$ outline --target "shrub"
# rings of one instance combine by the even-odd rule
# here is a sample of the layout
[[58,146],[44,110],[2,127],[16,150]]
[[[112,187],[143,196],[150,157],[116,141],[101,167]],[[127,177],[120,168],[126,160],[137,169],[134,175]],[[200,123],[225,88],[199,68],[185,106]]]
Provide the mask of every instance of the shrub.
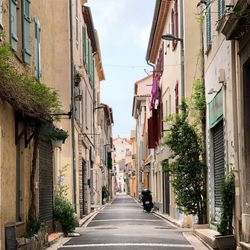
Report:
[[109,192],[106,186],[102,186],[102,200],[107,199],[109,196]]
[[222,194],[221,213],[220,223],[217,228],[218,231],[223,235],[228,235],[233,234],[233,224],[232,226],[233,213],[234,201],[235,191],[234,176],[233,172],[230,172],[228,176],[225,179],[221,189]]
[[68,136],[68,135],[67,131],[65,131],[62,129],[56,128],[54,128],[50,130],[48,134],[48,138],[51,140],[62,140],[63,142],[64,143]]
[[63,232],[65,236],[74,231],[74,230],[77,225],[77,219],[75,215],[74,210],[70,202],[65,198],[61,196],[57,195],[55,198],[54,215],[54,217],[57,221],[61,223]]
[[26,232],[25,230],[24,237],[26,238],[30,238],[34,235],[37,234],[40,229],[42,224],[41,225],[41,221],[37,218],[33,219],[34,218],[29,218],[26,223]]

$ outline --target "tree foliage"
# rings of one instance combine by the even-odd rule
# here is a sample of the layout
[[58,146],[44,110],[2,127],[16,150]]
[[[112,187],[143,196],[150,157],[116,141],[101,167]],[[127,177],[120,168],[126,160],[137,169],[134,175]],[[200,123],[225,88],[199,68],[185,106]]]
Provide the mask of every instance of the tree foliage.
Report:
[[[205,194],[204,179],[205,181],[204,170],[205,166],[200,159],[201,151],[202,153],[201,141],[195,127],[194,127],[188,123],[188,111],[187,111],[173,117],[172,116],[170,130],[163,142],[169,147],[172,152],[171,160],[165,169],[169,172],[172,177],[172,186],[174,187],[174,191],[176,195],[176,203],[180,209],[186,214],[198,215],[198,223],[203,223],[203,211],[206,206]],[[185,102],[182,106],[182,110],[186,110],[186,105]]]

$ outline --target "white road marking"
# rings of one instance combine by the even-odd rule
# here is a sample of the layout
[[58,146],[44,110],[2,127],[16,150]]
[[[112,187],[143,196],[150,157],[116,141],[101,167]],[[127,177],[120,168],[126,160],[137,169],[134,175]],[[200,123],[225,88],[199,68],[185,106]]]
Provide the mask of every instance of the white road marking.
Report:
[[101,220],[95,219],[90,222],[103,222],[118,221],[141,221],[156,222],[160,222],[160,220],[155,220],[151,219],[153,220],[147,219],[115,219]]
[[76,248],[97,247],[107,247],[126,246],[136,246],[153,247],[164,247],[181,248],[192,248],[192,246],[191,245],[183,244],[170,244],[152,243],[108,243],[104,244],[87,244],[71,245],[67,245],[60,247],[63,248]]

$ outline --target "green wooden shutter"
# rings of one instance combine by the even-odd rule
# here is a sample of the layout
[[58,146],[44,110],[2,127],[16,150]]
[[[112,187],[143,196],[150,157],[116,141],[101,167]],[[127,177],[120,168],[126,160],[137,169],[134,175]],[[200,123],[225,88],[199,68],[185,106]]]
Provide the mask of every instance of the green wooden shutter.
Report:
[[93,56],[93,62],[92,67],[93,65],[92,69],[93,67],[92,72],[92,84],[94,88],[95,86],[95,60]]
[[22,29],[23,35],[22,33],[23,41],[23,59],[25,63],[30,64],[31,62],[31,58],[30,39],[30,25],[31,21],[30,16],[30,0],[23,0],[22,3]]
[[85,66],[87,70],[88,58],[88,40],[87,29],[85,26]]
[[41,71],[40,54],[40,25],[39,21],[37,17],[34,18],[35,30],[34,48],[34,53],[35,71],[35,77],[39,82],[41,75]]
[[223,17],[225,8],[225,0],[218,0],[218,20],[219,20]]
[[10,14],[9,12],[10,20],[10,42],[11,46],[14,51],[17,51],[17,44],[18,40],[17,35],[17,1],[15,0],[10,0],[10,9],[9,7]]
[[91,41],[90,43],[90,49],[89,53],[90,51],[89,56],[89,79],[91,83],[92,86],[92,67],[93,69],[92,65],[93,63],[92,56],[92,52]]
[[86,28],[84,25],[82,28],[82,37],[83,35],[82,40],[82,49],[83,57],[83,61],[86,65],[86,51],[87,53],[86,44],[87,43],[86,40],[87,42],[86,36],[87,36],[86,32]]
[[212,42],[211,37],[211,5],[210,0],[207,1],[207,7],[208,5],[206,13],[206,38],[207,48],[209,48],[210,47]]

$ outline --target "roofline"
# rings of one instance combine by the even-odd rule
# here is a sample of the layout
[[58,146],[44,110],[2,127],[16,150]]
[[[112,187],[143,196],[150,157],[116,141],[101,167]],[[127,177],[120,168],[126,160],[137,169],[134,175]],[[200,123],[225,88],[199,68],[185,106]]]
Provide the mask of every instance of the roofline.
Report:
[[156,0],[154,13],[153,20],[152,24],[151,29],[148,45],[146,55],[146,61],[149,61],[150,56],[153,42],[153,40],[155,33],[156,25],[158,20],[160,8],[162,0]]

